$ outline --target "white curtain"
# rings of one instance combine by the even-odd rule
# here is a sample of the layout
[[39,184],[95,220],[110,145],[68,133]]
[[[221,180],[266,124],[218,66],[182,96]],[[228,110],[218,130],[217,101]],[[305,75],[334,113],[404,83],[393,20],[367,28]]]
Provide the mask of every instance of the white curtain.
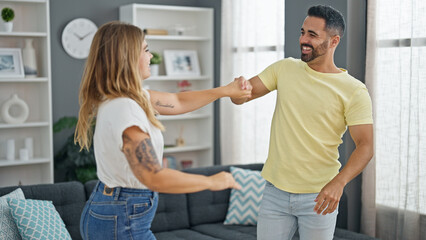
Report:
[[[243,76],[248,79],[258,74],[269,65],[278,60],[283,58],[284,54],[284,0],[222,0],[222,38],[221,61],[221,85],[225,85],[234,80],[235,77]],[[223,165],[265,162],[268,151],[270,126],[275,105],[276,93],[272,92],[263,97],[237,107],[227,98],[221,100],[221,161]]]
[[368,0],[368,7],[367,62],[366,69],[366,82],[370,90],[374,107],[375,133],[375,158],[363,175],[363,194],[362,231],[385,240],[389,239],[410,240],[426,239],[426,13],[426,0]]

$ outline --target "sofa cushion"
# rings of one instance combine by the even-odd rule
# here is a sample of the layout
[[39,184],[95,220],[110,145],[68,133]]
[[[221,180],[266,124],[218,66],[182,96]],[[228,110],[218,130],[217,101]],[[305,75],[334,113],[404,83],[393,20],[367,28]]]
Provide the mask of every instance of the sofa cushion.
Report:
[[218,240],[218,238],[211,237],[211,236],[200,233],[199,232],[188,229],[181,229],[183,230],[178,230],[163,232],[159,232],[154,234],[157,239],[158,240],[189,240],[187,239],[194,240]]
[[[189,217],[191,226],[202,224],[222,222],[224,221],[226,216],[230,194],[230,189],[220,191],[203,191],[195,193],[187,194],[188,199]],[[201,174],[209,176],[224,171],[230,172],[230,166],[213,166],[209,167],[197,168],[191,169],[187,169],[183,171],[190,173]],[[234,165],[237,167],[246,169],[261,170],[264,164],[247,164],[245,165]]]
[[[86,197],[83,184],[75,181],[73,182],[68,182],[52,184],[44,184],[23,186],[19,186],[23,191],[26,199],[50,200],[53,204],[60,215],[65,225],[73,240],[81,239],[79,228],[80,216],[86,201]],[[0,188],[0,195],[8,193],[19,187],[15,186],[11,187]]]
[[88,200],[93,190],[98,182],[98,180],[91,180],[87,182],[84,185],[84,187],[86,195],[86,199]]
[[8,194],[1,197],[0,198],[0,239],[10,239],[17,240],[21,239],[18,229],[14,220],[11,214],[9,204],[8,206],[8,201],[10,198],[19,199],[25,199],[24,195],[21,189],[19,188]]
[[230,167],[231,172],[236,181],[243,187],[239,190],[232,188],[229,203],[228,210],[224,224],[256,225],[261,202],[265,185],[265,181],[258,171],[233,167]]
[[224,225],[221,223],[216,223],[212,224],[204,224],[192,227],[192,229],[196,231],[219,239],[230,240],[240,239],[249,240],[256,240],[256,226],[238,225]]
[[375,239],[377,238],[373,238],[367,235],[362,234],[347,230],[339,228],[336,228],[334,236],[336,237],[333,239],[338,239],[355,240],[370,240]]
[[157,232],[170,231],[180,229],[184,229],[189,228],[189,218],[188,213],[187,198],[185,194],[167,194],[159,193],[159,203],[156,212],[155,216],[151,225],[151,229],[154,233]]
[[8,202],[13,217],[15,221],[21,236],[24,239],[51,239],[72,240],[62,220],[51,201],[17,199],[11,198]]

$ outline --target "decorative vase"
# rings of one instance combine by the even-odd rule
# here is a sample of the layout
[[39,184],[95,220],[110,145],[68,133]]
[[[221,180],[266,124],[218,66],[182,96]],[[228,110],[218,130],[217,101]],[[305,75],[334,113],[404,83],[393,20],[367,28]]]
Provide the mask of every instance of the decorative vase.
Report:
[[23,161],[27,161],[29,160],[29,156],[28,149],[24,148],[21,148],[19,151],[20,160]]
[[151,76],[158,76],[159,74],[159,64],[151,64],[150,67],[151,72]]
[[2,118],[6,123],[11,124],[15,124],[24,123],[27,119],[29,115],[29,109],[27,104],[15,94],[13,94],[13,96],[2,105],[1,112]]
[[7,154],[6,153],[7,157],[8,162],[9,161],[13,161],[15,158],[15,140],[13,139],[8,139],[7,142],[6,150]]
[[24,142],[25,148],[26,149],[28,150],[28,156],[31,160],[34,156],[33,151],[33,138],[31,137],[27,137]]
[[5,31],[8,32],[12,32],[13,28],[13,22],[4,22]]
[[37,65],[35,49],[33,47],[33,39],[29,38],[28,38],[26,39],[25,40],[25,45],[22,52],[23,58],[25,76],[28,77],[36,77],[38,72],[37,71]]

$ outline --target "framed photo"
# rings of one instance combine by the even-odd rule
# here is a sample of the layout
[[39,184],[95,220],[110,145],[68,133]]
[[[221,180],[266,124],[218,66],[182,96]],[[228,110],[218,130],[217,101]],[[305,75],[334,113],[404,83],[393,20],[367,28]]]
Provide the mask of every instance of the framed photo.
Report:
[[0,78],[23,78],[24,76],[24,70],[21,52],[21,48],[0,48]]
[[175,75],[183,76],[188,75],[195,76],[200,75],[200,71],[197,53],[195,50],[164,50],[165,67],[167,75],[172,76],[177,76]]

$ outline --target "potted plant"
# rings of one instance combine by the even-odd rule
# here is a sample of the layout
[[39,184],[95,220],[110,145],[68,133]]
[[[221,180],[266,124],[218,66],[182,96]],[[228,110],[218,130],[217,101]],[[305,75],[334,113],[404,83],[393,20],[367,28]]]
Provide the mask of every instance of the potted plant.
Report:
[[[74,143],[74,131],[68,138],[64,145],[54,157],[55,167],[55,176],[59,176],[63,178],[59,180],[72,181],[77,180],[83,183],[93,179],[97,179],[96,170],[96,164],[94,155],[93,144],[92,144],[89,152],[85,149],[80,151],[80,147]],[[53,132],[58,133],[64,130],[69,129],[74,130],[77,122],[77,117],[63,117],[54,124],[53,128]]]
[[153,56],[150,61],[150,65],[151,73],[152,76],[158,76],[159,74],[159,65],[162,61],[162,58],[160,54],[156,52],[151,52],[151,53]]
[[2,9],[1,14],[2,18],[5,23],[4,22],[6,32],[11,32],[13,28],[13,24],[12,20],[13,20],[15,16],[14,11],[13,9],[6,7]]

